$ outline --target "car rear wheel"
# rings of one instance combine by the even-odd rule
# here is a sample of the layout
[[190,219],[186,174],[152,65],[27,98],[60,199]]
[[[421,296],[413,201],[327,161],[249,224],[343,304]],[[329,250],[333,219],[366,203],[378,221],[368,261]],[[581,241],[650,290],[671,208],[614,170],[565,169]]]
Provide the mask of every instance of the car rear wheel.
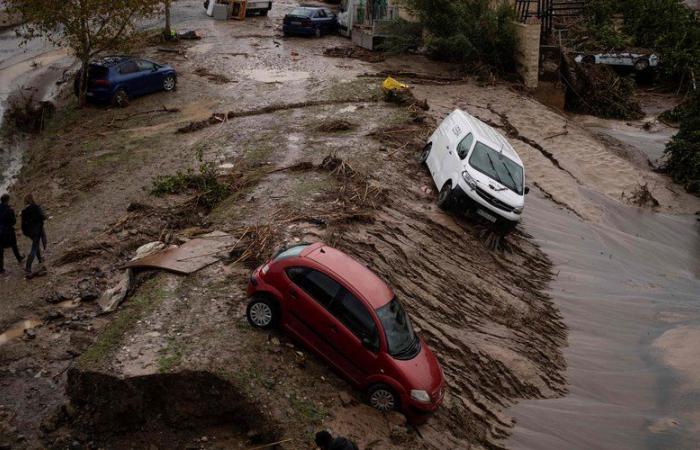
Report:
[[432,143],[428,143],[424,148],[419,158],[419,162],[422,164],[426,163],[431,151],[432,147]]
[[279,323],[279,316],[278,307],[275,301],[267,297],[259,296],[254,296],[249,302],[247,307],[246,314],[248,321],[252,326],[263,329],[268,329],[273,328]]
[[163,82],[163,89],[167,92],[172,91],[175,89],[176,85],[176,79],[173,75],[170,75],[166,76]]
[[371,387],[368,391],[369,404],[376,409],[382,412],[389,412],[398,409],[399,405],[399,400],[395,393],[387,386],[382,384],[378,384]]
[[115,93],[112,99],[113,106],[114,105],[120,107],[124,107],[128,106],[129,102],[129,97],[127,92],[123,89],[118,89]]
[[447,181],[443,186],[439,194],[438,198],[437,203],[440,208],[444,210],[448,210],[452,205],[452,185],[450,181]]
[[320,27],[316,27],[315,30],[315,36],[316,38],[320,38],[322,34],[321,29]]

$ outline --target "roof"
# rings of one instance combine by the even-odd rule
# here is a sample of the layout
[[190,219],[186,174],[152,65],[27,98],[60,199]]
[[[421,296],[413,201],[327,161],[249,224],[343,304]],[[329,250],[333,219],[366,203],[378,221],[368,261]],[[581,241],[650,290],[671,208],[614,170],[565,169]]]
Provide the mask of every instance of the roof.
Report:
[[497,151],[502,152],[507,157],[516,162],[522,166],[523,164],[519,156],[509,142],[499,131],[475,117],[459,109],[454,111],[459,117],[459,119],[465,122],[472,131],[476,140],[485,144]]
[[114,55],[110,56],[106,56],[93,60],[91,64],[101,65],[107,67],[109,67],[120,64],[125,61],[133,59],[132,57],[119,55]]
[[361,264],[351,257],[340,251],[324,244],[311,246],[302,256],[306,257],[323,266],[334,273],[338,277],[354,288],[362,296],[367,300],[372,308],[377,309],[387,304],[394,296],[394,294],[387,284],[369,269]]

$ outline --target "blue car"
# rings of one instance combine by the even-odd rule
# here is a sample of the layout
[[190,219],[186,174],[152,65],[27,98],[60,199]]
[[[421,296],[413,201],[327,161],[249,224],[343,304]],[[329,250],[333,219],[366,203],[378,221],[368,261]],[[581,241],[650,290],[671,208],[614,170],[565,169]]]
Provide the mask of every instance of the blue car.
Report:
[[[111,103],[117,106],[127,106],[130,99],[158,91],[172,91],[176,88],[177,80],[177,73],[171,66],[159,64],[148,60],[127,56],[109,56],[94,61],[89,65],[88,74],[87,99],[92,102],[99,103]],[[75,93],[79,96],[79,86],[81,75],[80,70],[75,78],[74,87]]]
[[319,7],[298,7],[284,17],[283,28],[283,32],[285,36],[293,34],[321,37],[323,33],[335,33],[338,29],[337,15],[327,8]]

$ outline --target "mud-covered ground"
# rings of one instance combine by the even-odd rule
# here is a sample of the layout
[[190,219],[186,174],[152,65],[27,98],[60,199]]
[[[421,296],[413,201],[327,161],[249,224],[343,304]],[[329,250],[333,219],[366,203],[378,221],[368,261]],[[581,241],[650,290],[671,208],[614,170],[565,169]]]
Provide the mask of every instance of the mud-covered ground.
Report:
[[[416,57],[390,58],[381,64],[323,57],[324,48],[350,44],[334,35],[318,40],[280,37],[280,17],[295,3],[278,1],[270,16],[223,24],[202,16],[200,1],[178,1],[181,28],[201,29],[204,40],[177,44],[180,55],[145,47],[143,55],[172,64],[179,72],[178,92],[137,99],[127,109],[77,108],[67,93],[60,99],[57,117],[32,145],[12,197],[32,191],[50,214],[48,275],[26,282],[14,262],[7,258],[8,274],[1,279],[0,330],[14,330],[0,346],[0,442],[19,448],[80,446],[190,448],[244,448],[282,440],[282,448],[308,448],[314,432],[323,427],[356,439],[362,448],[487,448],[500,446],[514,425],[507,408],[520,399],[560,397],[567,392],[562,351],[568,333],[546,290],[554,274],[550,260],[521,228],[496,251],[488,245],[483,226],[436,209],[433,183],[415,159],[435,121],[457,105],[506,131],[525,162],[535,195],[547,197],[579,219],[595,222],[603,213],[583,192],[588,188],[625,203],[645,183],[664,212],[690,212],[700,207],[661,177],[618,156],[577,124],[504,85],[482,86],[472,82],[443,84],[455,69]],[[245,287],[250,268],[282,243],[320,239],[346,251],[371,267],[394,288],[444,368],[449,387],[444,406],[426,426],[413,430],[397,415],[384,417],[363,404],[361,394],[314,357],[281,334],[257,332],[244,321]],[[243,238],[224,260],[188,277],[156,273],[140,274],[130,297],[117,313],[102,315],[93,300],[119,280],[122,265],[139,246],[159,239],[173,244],[210,230],[222,230]],[[189,194],[160,197],[148,195],[154,177],[212,162],[232,192],[211,210],[195,205]],[[381,101],[379,72],[384,71],[424,73],[443,81],[409,77],[418,98],[427,98],[432,110],[425,114]],[[178,129],[216,113],[224,113],[198,132],[178,133]],[[351,124],[345,131],[324,131],[323,125],[342,118]],[[336,160],[331,168],[321,163],[331,154]]]

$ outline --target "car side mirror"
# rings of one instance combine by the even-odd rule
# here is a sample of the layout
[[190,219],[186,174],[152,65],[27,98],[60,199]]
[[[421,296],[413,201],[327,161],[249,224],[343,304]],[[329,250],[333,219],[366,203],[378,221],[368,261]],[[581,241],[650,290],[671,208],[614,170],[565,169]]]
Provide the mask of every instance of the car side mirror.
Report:
[[524,194],[527,195],[529,194],[530,190],[530,188],[526,186],[524,190]]

